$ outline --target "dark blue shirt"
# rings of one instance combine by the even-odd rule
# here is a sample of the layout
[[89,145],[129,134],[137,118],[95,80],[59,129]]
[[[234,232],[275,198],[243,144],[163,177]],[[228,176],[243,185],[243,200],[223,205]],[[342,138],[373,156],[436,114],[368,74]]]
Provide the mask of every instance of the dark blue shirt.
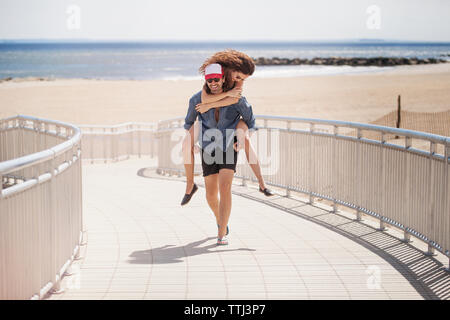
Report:
[[[239,101],[235,104],[219,108],[219,119],[216,123],[215,114],[215,108],[213,108],[204,113],[200,113],[195,110],[196,105],[201,103],[201,91],[190,97],[188,111],[185,120],[184,129],[189,130],[194,123],[197,117],[201,125],[199,136],[200,147],[206,152],[211,154],[217,145],[219,147],[224,151],[226,151],[234,141],[235,129],[241,117],[246,123],[249,129],[255,129],[255,119],[251,106],[247,101],[245,97],[241,97]],[[209,145],[214,142],[214,144],[210,146]]]

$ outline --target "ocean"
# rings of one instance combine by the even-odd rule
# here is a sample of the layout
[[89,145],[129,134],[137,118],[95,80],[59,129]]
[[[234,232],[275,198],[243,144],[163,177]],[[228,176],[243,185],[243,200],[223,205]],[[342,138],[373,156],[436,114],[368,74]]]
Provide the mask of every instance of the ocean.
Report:
[[[198,69],[205,59],[215,52],[228,48],[232,48],[246,53],[253,58],[264,57],[295,58],[334,57],[403,57],[434,58],[450,60],[450,43],[392,43],[382,42],[316,43],[312,42],[282,43],[226,43],[212,42],[208,43],[168,42],[21,42],[0,42],[0,79],[10,77],[15,78],[32,77],[124,80],[162,79],[166,80],[199,79]],[[254,77],[279,77],[357,73],[364,72],[378,72],[394,68],[390,67],[313,66],[257,66]]]

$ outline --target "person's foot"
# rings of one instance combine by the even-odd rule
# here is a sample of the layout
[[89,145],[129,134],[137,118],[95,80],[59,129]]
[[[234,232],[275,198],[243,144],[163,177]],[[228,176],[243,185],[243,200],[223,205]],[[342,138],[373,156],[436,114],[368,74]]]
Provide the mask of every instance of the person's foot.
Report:
[[221,238],[218,238],[217,240],[217,244],[218,246],[223,245],[228,245],[228,240],[226,236],[225,236]]
[[181,204],[182,206],[186,204],[190,201],[192,197],[198,189],[197,185],[194,183],[192,190],[190,193],[186,193],[183,198]]
[[264,195],[270,197],[268,196],[273,196],[274,194],[271,190],[265,187],[263,189],[260,185],[259,190],[260,192],[264,194]]

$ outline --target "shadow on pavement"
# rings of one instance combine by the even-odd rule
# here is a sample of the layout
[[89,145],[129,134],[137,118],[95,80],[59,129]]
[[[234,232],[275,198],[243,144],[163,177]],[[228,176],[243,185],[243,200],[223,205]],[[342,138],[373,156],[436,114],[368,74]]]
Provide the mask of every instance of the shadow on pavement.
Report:
[[200,246],[210,240],[216,239],[216,237],[209,237],[202,240],[196,241],[183,246],[165,245],[161,247],[138,251],[134,251],[130,256],[130,260],[128,262],[132,264],[163,264],[180,263],[185,261],[184,258],[205,254],[236,251],[257,251],[254,249],[245,248],[229,249],[217,249],[225,247],[218,247],[215,243],[204,246]]

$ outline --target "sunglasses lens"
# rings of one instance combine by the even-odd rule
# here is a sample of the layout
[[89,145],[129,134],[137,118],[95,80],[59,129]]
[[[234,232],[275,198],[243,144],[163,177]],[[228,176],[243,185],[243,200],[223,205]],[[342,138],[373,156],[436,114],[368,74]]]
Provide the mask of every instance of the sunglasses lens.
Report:
[[218,82],[221,80],[218,78],[209,78],[211,79],[207,79],[208,84],[209,83],[212,83],[214,80],[214,82]]

